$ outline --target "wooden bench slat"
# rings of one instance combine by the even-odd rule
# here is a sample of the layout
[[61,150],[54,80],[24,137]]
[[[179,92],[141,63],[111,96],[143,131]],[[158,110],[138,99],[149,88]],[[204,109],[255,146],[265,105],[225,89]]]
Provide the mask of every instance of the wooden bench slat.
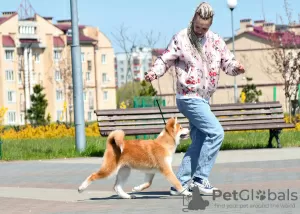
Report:
[[[161,114],[150,114],[146,115],[132,115],[126,116],[122,115],[106,116],[99,116],[98,118],[98,122],[101,121],[112,121],[131,120],[135,120],[154,119],[162,119],[162,118]],[[282,109],[261,109],[257,110],[251,110],[234,112],[224,111],[214,112],[214,113],[217,117],[224,116],[231,116],[250,115],[256,115],[269,114],[282,113]],[[185,118],[183,114],[179,113],[169,113],[163,115],[165,119],[167,119],[171,117]]]
[[[265,115],[267,116],[253,117],[240,117],[242,118],[237,117],[233,118],[234,117],[228,118],[220,118],[219,120],[221,124],[228,124],[232,123],[233,124],[244,124],[255,123],[274,122],[274,121],[278,122],[282,121],[283,115]],[[159,120],[150,120],[152,121],[146,120],[140,120],[127,122],[122,121],[114,122],[100,122],[97,124],[101,127],[111,127],[120,126],[124,127],[129,126],[135,126],[156,125],[164,125],[164,121],[161,119]],[[178,122],[181,124],[189,123],[188,118],[183,118],[185,119],[178,119]]]
[[[281,104],[279,103],[260,103],[256,104],[253,103],[249,104],[242,104],[244,105],[239,104],[221,105],[223,104],[211,105],[211,110],[214,111],[221,111],[228,110],[226,111],[239,110],[249,110],[253,109],[253,110],[257,109],[261,109],[266,108],[264,109],[277,108],[281,108]],[[122,109],[114,110],[95,110],[96,115],[99,116],[120,115],[137,115],[160,114],[160,110],[156,107],[152,107],[148,108],[138,108],[128,109],[120,110]],[[179,112],[177,108],[178,107],[161,107],[161,109],[164,114],[167,113],[177,113]]]
[[283,123],[282,119],[268,119],[266,120],[254,120],[250,121],[252,120],[236,121],[228,121],[220,122],[222,126],[239,125],[245,125],[249,124],[247,125],[254,124],[261,124],[278,123]]
[[[251,121],[235,121],[225,122],[221,122],[221,124],[223,127],[230,126],[257,125],[274,123],[278,124],[280,123],[284,124],[281,119],[275,119],[273,120],[269,120]],[[134,126],[135,124],[130,125],[132,126],[126,126],[120,125],[116,126],[104,127],[103,126],[101,130],[105,131],[109,131],[117,129],[127,130],[131,130],[144,129],[144,130],[149,129],[153,129],[151,128],[158,129],[162,129],[165,127],[164,124],[154,125],[138,125]],[[189,128],[189,123],[187,122],[181,123],[181,125],[186,128]]]
[[[97,124],[101,127],[117,126],[121,125],[123,126],[142,125],[147,125],[164,124],[164,122],[161,117],[161,119],[151,120],[146,120],[126,121],[118,121],[104,122],[100,122]],[[221,122],[238,121],[245,121],[258,120],[256,121],[262,120],[269,119],[267,120],[278,119],[283,119],[285,115],[281,114],[274,114],[276,115],[272,115],[252,116],[245,116],[233,117],[223,118],[219,118],[217,119]],[[178,119],[178,122],[181,123],[187,123],[189,119],[185,118],[183,119]]]
[[268,115],[259,115],[254,116],[252,115],[246,116],[230,117],[232,116],[226,117],[225,118],[223,117],[217,119],[221,122],[224,121],[229,121],[246,120],[256,120],[273,119],[283,119],[284,117],[284,115],[282,114],[273,114]]
[[[236,126],[224,126],[224,131],[234,131],[253,130],[260,130],[273,129],[292,128],[294,127],[293,124],[275,123],[273,124],[258,124],[251,126],[247,125],[241,126],[240,125]],[[158,134],[163,130],[160,128],[151,128],[147,129],[132,129],[124,130],[124,131],[127,136],[134,135],[153,134]],[[102,130],[100,132],[102,136],[108,136],[108,134],[112,131],[108,131]]]
[[272,124],[262,124],[244,125],[238,125],[224,126],[224,131],[234,131],[251,130],[257,130],[274,129],[292,128],[295,126],[293,124],[281,123],[276,123]]

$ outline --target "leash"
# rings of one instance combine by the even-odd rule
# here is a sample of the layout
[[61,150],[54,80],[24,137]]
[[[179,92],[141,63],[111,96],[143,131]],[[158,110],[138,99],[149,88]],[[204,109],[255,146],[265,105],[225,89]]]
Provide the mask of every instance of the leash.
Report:
[[[187,182],[186,188],[184,188],[184,190],[179,193],[181,195],[185,190],[189,190],[192,186],[193,188],[193,180],[194,176],[192,176],[191,179],[190,178]],[[166,125],[166,124],[163,114],[161,110],[161,108],[157,99],[155,97],[156,102],[158,106],[162,117],[165,125]],[[150,82],[151,86],[154,88],[151,81]]]
[[[161,108],[157,99],[156,97],[155,99],[158,106],[162,117],[165,125],[166,125],[165,119],[162,112]],[[150,82],[151,86],[154,88],[151,81]]]

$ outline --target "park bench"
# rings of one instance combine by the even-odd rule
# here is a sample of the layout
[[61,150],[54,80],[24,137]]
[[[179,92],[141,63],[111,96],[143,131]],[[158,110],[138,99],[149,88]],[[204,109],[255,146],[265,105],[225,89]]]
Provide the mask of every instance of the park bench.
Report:
[[[272,147],[272,141],[275,136],[277,143],[277,148],[281,148],[279,137],[281,130],[287,128],[294,128],[295,124],[289,124],[284,121],[284,113],[281,104],[277,101],[275,102],[265,102],[240,104],[242,103],[234,104],[212,104],[211,109],[222,125],[225,132],[230,131],[262,130],[269,130],[270,137],[269,135],[268,147]],[[110,132],[116,129],[122,129],[127,136],[140,135],[148,135],[159,134],[164,127],[164,123],[162,116],[158,107],[151,107],[147,108],[137,108],[108,110],[96,110],[94,111],[97,116],[98,126],[100,131],[100,135],[105,137],[109,135]],[[172,107],[161,107],[162,112],[166,122],[168,118],[176,116],[183,127],[188,127],[189,125],[188,121],[179,111],[176,106]]]

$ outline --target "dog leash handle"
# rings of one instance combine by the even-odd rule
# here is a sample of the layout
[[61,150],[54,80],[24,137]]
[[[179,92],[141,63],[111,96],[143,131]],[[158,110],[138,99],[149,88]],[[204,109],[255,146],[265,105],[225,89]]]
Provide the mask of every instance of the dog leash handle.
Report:
[[[162,117],[165,125],[166,125],[165,119],[162,112],[160,105],[156,97],[155,99],[158,106]],[[151,81],[150,82],[152,87],[154,88]]]
[[[156,97],[155,99],[157,104],[159,108],[161,116],[162,116],[165,126],[166,124],[165,119],[162,112],[161,108],[157,99]],[[151,81],[150,82],[151,86],[154,88]],[[145,74],[146,74],[146,73],[145,72]]]

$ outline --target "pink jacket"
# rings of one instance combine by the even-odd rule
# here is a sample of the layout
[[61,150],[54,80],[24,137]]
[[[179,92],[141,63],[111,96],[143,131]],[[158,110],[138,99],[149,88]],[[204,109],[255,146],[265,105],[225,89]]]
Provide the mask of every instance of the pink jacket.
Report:
[[155,73],[159,77],[163,76],[168,69],[174,64],[177,78],[177,97],[195,97],[209,99],[215,91],[218,85],[219,75],[220,75],[219,71],[220,67],[227,74],[233,76],[239,74],[234,70],[238,62],[234,58],[234,56],[227,47],[223,39],[218,34],[208,31],[202,40],[203,54],[204,61],[201,56],[191,44],[187,34],[187,29],[184,29],[175,34],[164,53],[158,58],[156,60],[150,71]]

